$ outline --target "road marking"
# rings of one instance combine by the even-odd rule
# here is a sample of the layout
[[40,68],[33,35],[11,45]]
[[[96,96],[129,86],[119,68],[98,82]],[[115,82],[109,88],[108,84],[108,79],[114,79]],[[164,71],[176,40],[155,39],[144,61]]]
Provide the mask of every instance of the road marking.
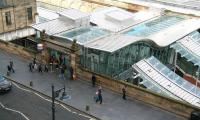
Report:
[[[74,114],[85,117],[85,118],[89,118],[89,120],[97,120],[89,116],[82,114],[80,114],[71,110],[71,109],[67,107],[61,103],[55,102],[55,104],[59,105],[65,109],[66,110]],[[33,93],[39,97],[45,100],[45,101],[52,102],[51,100],[46,98],[35,92],[30,90],[25,89],[21,87],[15,83],[13,83],[16,87],[24,91],[25,91]]]
[[2,106],[2,108],[3,108],[10,111],[15,112],[23,116],[26,120],[30,120],[26,115],[19,111],[9,108],[5,107],[0,101],[0,106]]

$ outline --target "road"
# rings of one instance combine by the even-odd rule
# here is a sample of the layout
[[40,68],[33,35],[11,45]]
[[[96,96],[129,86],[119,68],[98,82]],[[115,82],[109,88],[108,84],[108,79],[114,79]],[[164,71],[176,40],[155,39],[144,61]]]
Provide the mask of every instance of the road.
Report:
[[[97,89],[96,87],[92,87],[91,83],[84,80],[75,80],[71,81],[66,79],[65,84],[67,89],[67,93],[71,96],[71,98],[63,102],[67,104],[83,111],[85,111],[86,105],[89,105],[90,109],[88,113],[99,118],[103,120],[150,120],[148,119],[155,120],[184,120],[186,119],[177,115],[161,109],[142,102],[135,99],[130,99],[128,98],[125,102],[122,98],[121,94],[116,93],[107,89],[103,88],[102,92],[103,98],[103,104],[101,105],[95,103],[93,97]],[[6,74],[7,66],[12,59],[14,63],[14,67],[16,71],[14,74],[11,74],[10,78],[24,85],[29,86],[31,81],[33,81],[33,85],[32,88],[45,94],[51,96],[51,85],[54,84],[56,90],[63,87],[63,82],[59,77],[58,73],[55,71],[41,74],[36,71],[34,72],[29,72],[28,68],[28,64],[30,61],[18,56],[11,54],[0,49],[0,74]]]
[[[24,114],[27,118],[27,119],[20,114],[16,112],[11,111],[4,109],[3,108],[1,105],[0,110],[0,120],[51,120],[52,118],[51,106],[51,102],[47,101],[35,94],[31,92],[23,91],[25,90],[20,89],[14,85],[11,91],[5,94],[1,94],[0,97],[0,104],[2,104],[6,107],[20,112]],[[56,105],[56,120],[88,120],[90,119],[85,117],[77,114],[75,114],[79,112],[75,111],[68,111],[68,109],[66,109],[59,105]],[[71,113],[74,112],[76,113]]]

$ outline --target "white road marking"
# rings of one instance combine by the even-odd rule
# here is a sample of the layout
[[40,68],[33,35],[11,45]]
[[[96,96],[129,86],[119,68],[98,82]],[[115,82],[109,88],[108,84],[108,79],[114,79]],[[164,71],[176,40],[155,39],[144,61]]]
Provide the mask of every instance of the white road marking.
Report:
[[[89,116],[82,114],[80,114],[71,110],[71,109],[67,107],[63,104],[61,103],[55,102],[55,104],[57,104],[64,108],[66,110],[74,114],[78,114],[77,115],[85,117],[90,119],[91,120],[97,120]],[[24,91],[30,92],[33,93],[39,97],[49,102],[53,102],[49,99],[45,98],[39,94],[33,91],[22,88],[18,85],[15,83],[13,83],[16,87]]]
[[26,115],[19,111],[9,108],[5,107],[0,101],[0,106],[2,106],[2,108],[3,108],[10,111],[15,112],[23,116],[26,120],[30,120]]

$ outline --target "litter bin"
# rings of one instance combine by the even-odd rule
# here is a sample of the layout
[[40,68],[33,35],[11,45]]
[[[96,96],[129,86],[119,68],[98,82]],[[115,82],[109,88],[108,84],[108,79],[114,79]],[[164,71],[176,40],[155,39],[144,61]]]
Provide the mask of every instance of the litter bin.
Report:
[[191,119],[189,120],[200,120],[200,111],[193,111],[191,114]]

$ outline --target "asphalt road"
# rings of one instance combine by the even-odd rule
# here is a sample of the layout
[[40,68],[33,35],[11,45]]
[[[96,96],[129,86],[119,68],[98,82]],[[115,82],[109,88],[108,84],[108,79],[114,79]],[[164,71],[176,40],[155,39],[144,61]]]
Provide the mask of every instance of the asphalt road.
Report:
[[[5,107],[19,111],[29,118],[31,120],[51,120],[52,118],[51,106],[51,102],[45,100],[38,96],[33,93],[32,93],[25,91],[22,90],[13,85],[13,87],[11,91],[5,94],[0,94],[0,103],[2,103]],[[84,117],[77,114],[75,114],[65,109],[59,105],[56,105],[56,110],[55,114],[56,116],[56,120],[89,120],[89,118]],[[21,114],[11,111],[4,109],[1,105],[0,110],[0,120],[27,120]]]

